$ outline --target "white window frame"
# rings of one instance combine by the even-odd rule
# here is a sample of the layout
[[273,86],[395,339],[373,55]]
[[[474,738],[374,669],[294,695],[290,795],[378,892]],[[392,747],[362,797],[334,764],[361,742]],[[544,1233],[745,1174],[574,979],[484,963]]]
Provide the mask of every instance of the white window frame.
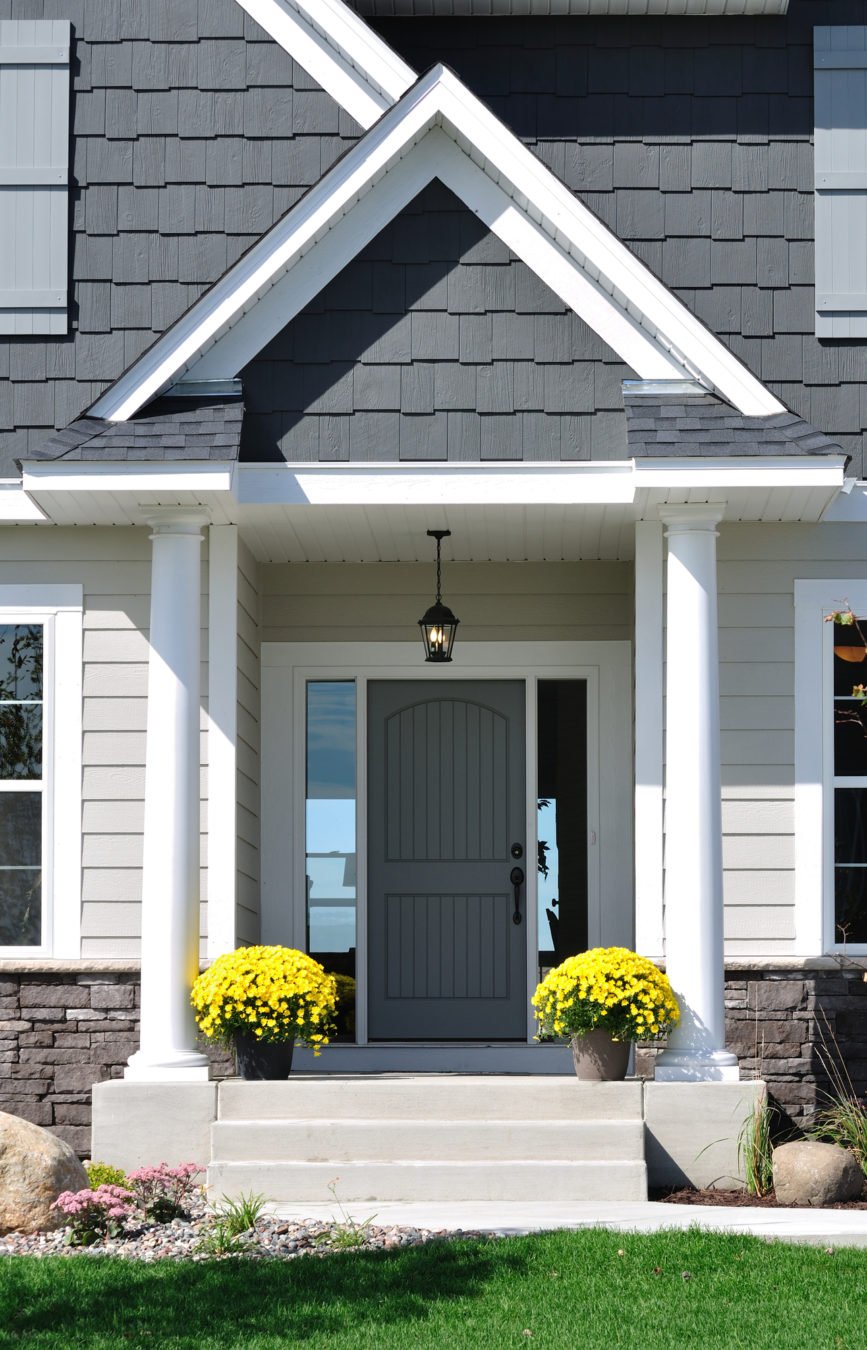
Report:
[[[367,1044],[367,928],[366,923],[367,847],[367,681],[381,679],[432,679],[418,642],[406,643],[262,643],[262,870],[261,913],[262,941],[303,946],[305,914],[305,702],[307,681],[352,680],[357,688],[356,751],[357,795],[357,1045]],[[632,925],[632,835],[631,644],[627,642],[566,642],[543,643],[464,642],[452,665],[436,668],[436,679],[519,679],[526,683],[527,805],[527,858],[535,858],[537,846],[536,773],[536,707],[538,680],[571,678],[588,680],[588,905],[591,944],[611,945],[626,924]],[[527,868],[527,989],[535,988],[537,937],[536,870]],[[525,1039],[532,1042],[536,1027],[529,1012]],[[286,889],[295,900],[287,915]]]
[[42,942],[37,946],[0,946],[0,959],[21,961],[42,957],[77,959],[80,955],[81,906],[82,680],[83,587],[73,584],[0,585],[0,624],[39,624],[43,630],[43,741]]
[[833,625],[823,623],[826,615],[849,606],[858,614],[867,614],[867,579],[795,580],[795,767],[796,921],[797,951],[803,957],[846,951],[853,955],[867,955],[867,943],[841,943],[835,930],[834,851]]

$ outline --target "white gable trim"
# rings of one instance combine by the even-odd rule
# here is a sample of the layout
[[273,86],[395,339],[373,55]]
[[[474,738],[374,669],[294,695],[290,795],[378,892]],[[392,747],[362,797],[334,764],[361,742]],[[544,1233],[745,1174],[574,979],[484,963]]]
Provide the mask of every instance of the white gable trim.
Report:
[[373,30],[340,0],[237,0],[246,12],[366,130],[415,82],[416,74]]
[[444,67],[438,66],[414,86],[253,248],[92,406],[93,416],[124,421],[188,370],[198,379],[231,378],[434,176],[439,176],[631,366],[641,379],[696,377],[746,415],[769,415],[784,407],[568,189]]

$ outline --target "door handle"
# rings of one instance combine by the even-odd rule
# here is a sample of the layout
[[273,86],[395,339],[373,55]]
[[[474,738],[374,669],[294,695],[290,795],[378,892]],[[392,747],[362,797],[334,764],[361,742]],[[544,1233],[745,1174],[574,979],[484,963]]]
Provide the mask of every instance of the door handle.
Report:
[[522,869],[516,866],[511,870],[510,879],[514,892],[514,910],[512,918],[515,925],[519,925],[523,922],[520,907],[520,889],[524,879],[524,873]]

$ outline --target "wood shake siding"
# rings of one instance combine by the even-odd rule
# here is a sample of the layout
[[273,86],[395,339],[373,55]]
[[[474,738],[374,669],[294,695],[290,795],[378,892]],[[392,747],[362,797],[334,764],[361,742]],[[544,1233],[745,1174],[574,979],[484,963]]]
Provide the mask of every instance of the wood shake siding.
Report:
[[238,580],[237,745],[236,771],[237,799],[236,813],[237,842],[236,941],[240,944],[257,942],[259,936],[260,826],[260,618],[259,567],[246,544],[239,542]]

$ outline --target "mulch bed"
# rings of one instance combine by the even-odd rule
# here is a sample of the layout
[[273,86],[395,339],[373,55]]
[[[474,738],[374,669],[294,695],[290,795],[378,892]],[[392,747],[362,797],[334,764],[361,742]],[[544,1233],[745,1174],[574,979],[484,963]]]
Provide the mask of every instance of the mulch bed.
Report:
[[[700,1189],[688,1187],[662,1189],[652,1194],[651,1198],[662,1203],[685,1205],[708,1206],[740,1208],[798,1208],[798,1206],[784,1205],[778,1202],[773,1193],[760,1197],[752,1195],[744,1190]],[[860,1200],[830,1204],[821,1208],[839,1210],[867,1210],[867,1189]]]

